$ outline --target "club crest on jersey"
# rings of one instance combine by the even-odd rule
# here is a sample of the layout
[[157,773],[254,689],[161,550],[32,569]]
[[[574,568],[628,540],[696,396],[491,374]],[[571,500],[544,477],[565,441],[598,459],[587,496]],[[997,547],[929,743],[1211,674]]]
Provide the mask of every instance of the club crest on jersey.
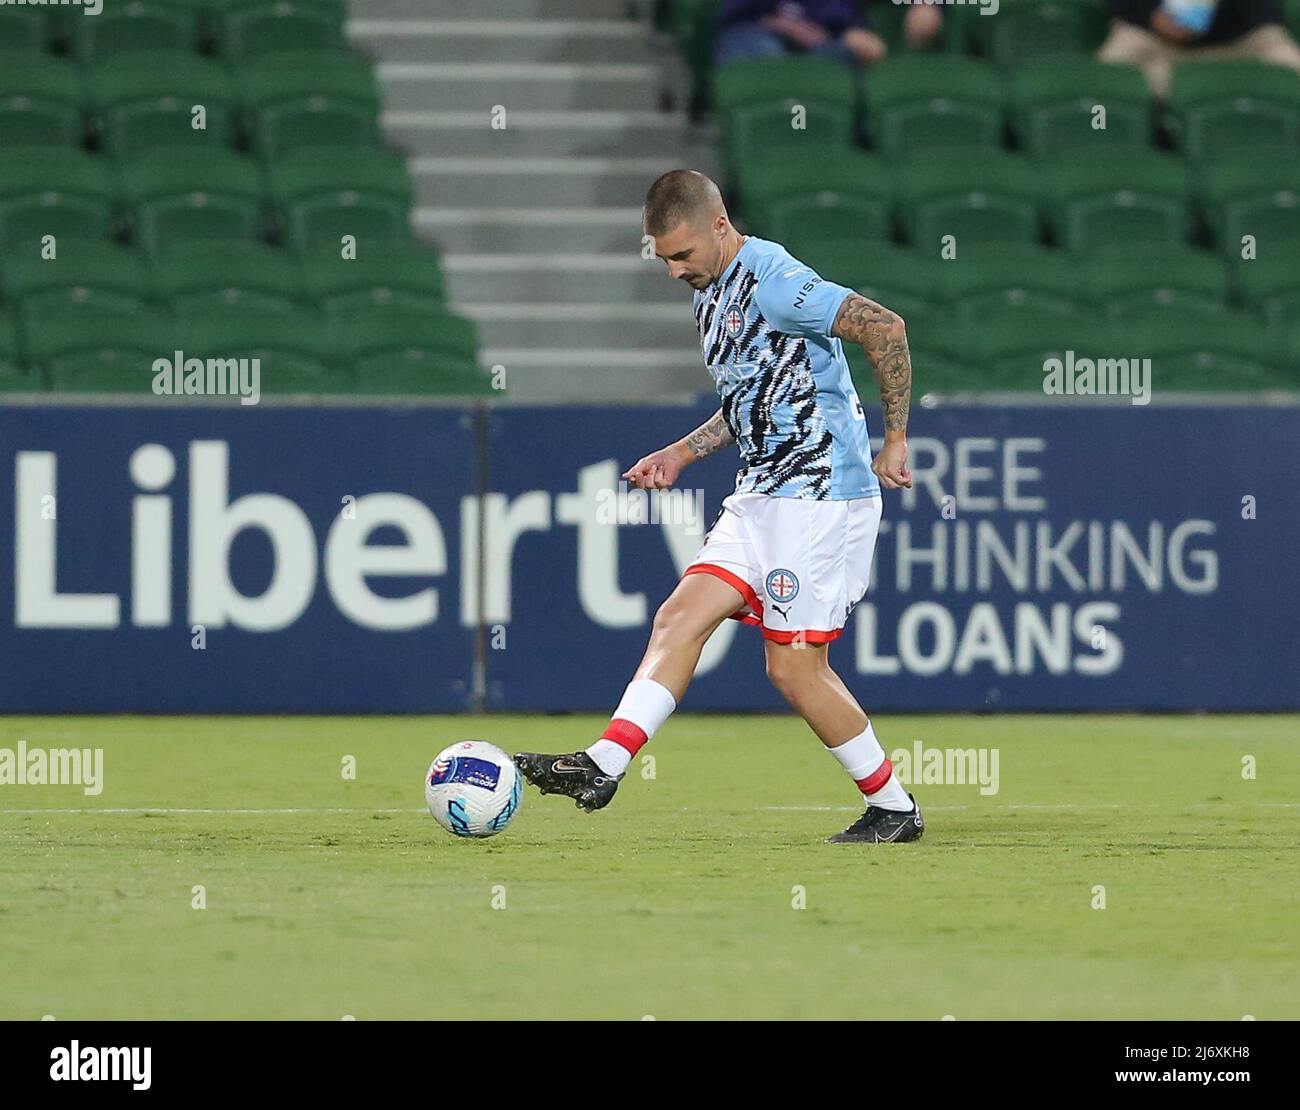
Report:
[[790,602],[796,597],[799,589],[798,579],[792,571],[782,568],[778,568],[769,573],[766,577],[765,583],[767,593],[774,601],[783,602]]
[[732,302],[725,309],[722,318],[723,326],[728,335],[734,339],[740,335],[745,325],[745,314],[736,302]]

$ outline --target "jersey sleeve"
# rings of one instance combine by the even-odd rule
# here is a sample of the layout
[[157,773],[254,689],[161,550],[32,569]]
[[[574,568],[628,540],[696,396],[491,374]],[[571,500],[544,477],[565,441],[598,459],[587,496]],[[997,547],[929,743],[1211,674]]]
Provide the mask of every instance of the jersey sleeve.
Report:
[[769,324],[778,331],[809,337],[829,337],[838,310],[852,290],[822,278],[809,267],[788,259],[784,264],[778,264],[758,284],[756,295],[759,307]]

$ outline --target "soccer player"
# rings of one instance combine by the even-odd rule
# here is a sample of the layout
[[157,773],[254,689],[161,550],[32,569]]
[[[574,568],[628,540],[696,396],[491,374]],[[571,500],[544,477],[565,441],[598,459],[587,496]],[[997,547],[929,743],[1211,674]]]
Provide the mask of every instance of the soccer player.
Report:
[[[670,488],[686,467],[735,443],[744,462],[720,515],[672,594],[657,611],[646,651],[604,734],[583,752],[560,755],[520,753],[514,759],[524,776],[544,793],[567,794],[584,811],[608,805],[631,760],[681,702],[708,637],[728,617],[762,628],[768,677],[865,795],[865,813],[831,843],[896,843],[920,839],[925,825],[919,807],[896,777],[865,711],[828,663],[828,649],[866,589],[881,516],[881,489],[911,487],[906,438],[911,386],[910,357],[902,318],[852,290],[824,280],[774,242],[741,234],[731,223],[716,184],[698,171],[675,170],[661,176],[648,191],[642,220],[670,277],[690,283],[703,356],[723,404],[716,414],[685,438],[641,458],[622,477],[645,491]],[[864,345],[880,386],[885,432],[884,449],[872,460],[866,421],[843,351],[844,341]]]

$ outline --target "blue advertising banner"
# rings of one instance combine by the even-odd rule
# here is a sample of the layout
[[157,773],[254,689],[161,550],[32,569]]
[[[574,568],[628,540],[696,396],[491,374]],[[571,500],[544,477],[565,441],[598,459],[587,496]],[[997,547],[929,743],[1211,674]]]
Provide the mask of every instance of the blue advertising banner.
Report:
[[[445,712],[471,709],[478,678],[487,709],[524,711],[611,710],[641,656],[655,611],[696,553],[733,482],[737,461],[731,450],[685,471],[682,489],[650,496],[627,488],[619,475],[639,457],[689,432],[714,410],[713,407],[501,408],[487,413],[486,472],[480,469],[473,412],[441,408],[0,406],[0,553],[13,570],[0,575],[0,712]],[[1300,407],[960,405],[913,409],[911,491],[887,493],[871,588],[830,650],[833,664],[870,710],[1279,709],[1300,707],[1300,575],[1296,570]],[[765,679],[760,631],[728,620],[708,644],[683,709],[768,710],[784,705]],[[483,659],[474,655],[481,616]]]
[[[1296,567],[1300,410],[1293,407],[956,406],[914,410],[910,439],[913,490],[887,493],[871,588],[830,653],[837,670],[871,710],[1296,708],[1300,703],[1300,574]],[[685,434],[710,414],[707,404],[696,410],[506,410],[494,416],[491,527],[494,583],[484,615],[498,636],[487,656],[489,705],[508,709],[612,708],[640,658],[654,611],[698,548],[734,478],[736,462],[730,451],[684,471],[684,492],[621,495],[618,475],[637,458]],[[727,620],[707,646],[683,709],[779,709],[783,703],[765,679],[759,630]]]
[[461,596],[459,545],[461,502],[473,492],[473,421],[469,413],[445,410],[261,407],[0,407],[0,555],[13,572],[0,575],[0,709],[6,712],[401,712],[466,709],[470,703],[475,623]]

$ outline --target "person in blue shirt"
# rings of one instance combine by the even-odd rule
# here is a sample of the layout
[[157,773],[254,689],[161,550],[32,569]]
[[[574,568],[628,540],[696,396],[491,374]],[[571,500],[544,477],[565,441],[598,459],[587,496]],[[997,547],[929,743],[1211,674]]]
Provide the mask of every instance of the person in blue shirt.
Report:
[[855,63],[869,64],[885,56],[887,48],[882,38],[869,28],[868,21],[852,0],[723,0],[716,17],[714,43],[714,61],[718,66],[742,58],[778,56],[789,53],[805,53],[836,58]]
[[[703,360],[722,403],[716,414],[689,435],[636,461],[622,476],[645,491],[671,488],[685,468],[735,443],[742,461],[733,492],[675,590],[657,612],[644,656],[602,736],[584,750],[562,755],[519,753],[514,760],[527,780],[545,793],[567,794],[585,811],[608,805],[631,760],[676,708],[693,677],[703,646],[724,619],[735,619],[762,629],[768,677],[856,784],[867,803],[862,818],[829,840],[835,843],[899,843],[920,838],[924,825],[919,807],[894,773],[865,711],[828,663],[828,650],[867,588],[881,516],[881,491],[911,487],[906,439],[912,374],[905,324],[899,315],[847,288],[825,280],[776,243],[740,233],[731,223],[716,184],[696,171],[675,170],[658,178],[647,193],[643,225],[670,277],[691,284]],[[884,417],[884,445],[873,459],[866,421],[842,348],[845,342],[862,344],[876,372]]]
[[1175,66],[1198,60],[1216,61],[1249,59],[1285,66],[1300,73],[1300,47],[1283,24],[1280,0],[1110,0],[1111,28],[1097,55],[1103,62],[1140,65],[1152,93],[1161,99],[1168,95]]

